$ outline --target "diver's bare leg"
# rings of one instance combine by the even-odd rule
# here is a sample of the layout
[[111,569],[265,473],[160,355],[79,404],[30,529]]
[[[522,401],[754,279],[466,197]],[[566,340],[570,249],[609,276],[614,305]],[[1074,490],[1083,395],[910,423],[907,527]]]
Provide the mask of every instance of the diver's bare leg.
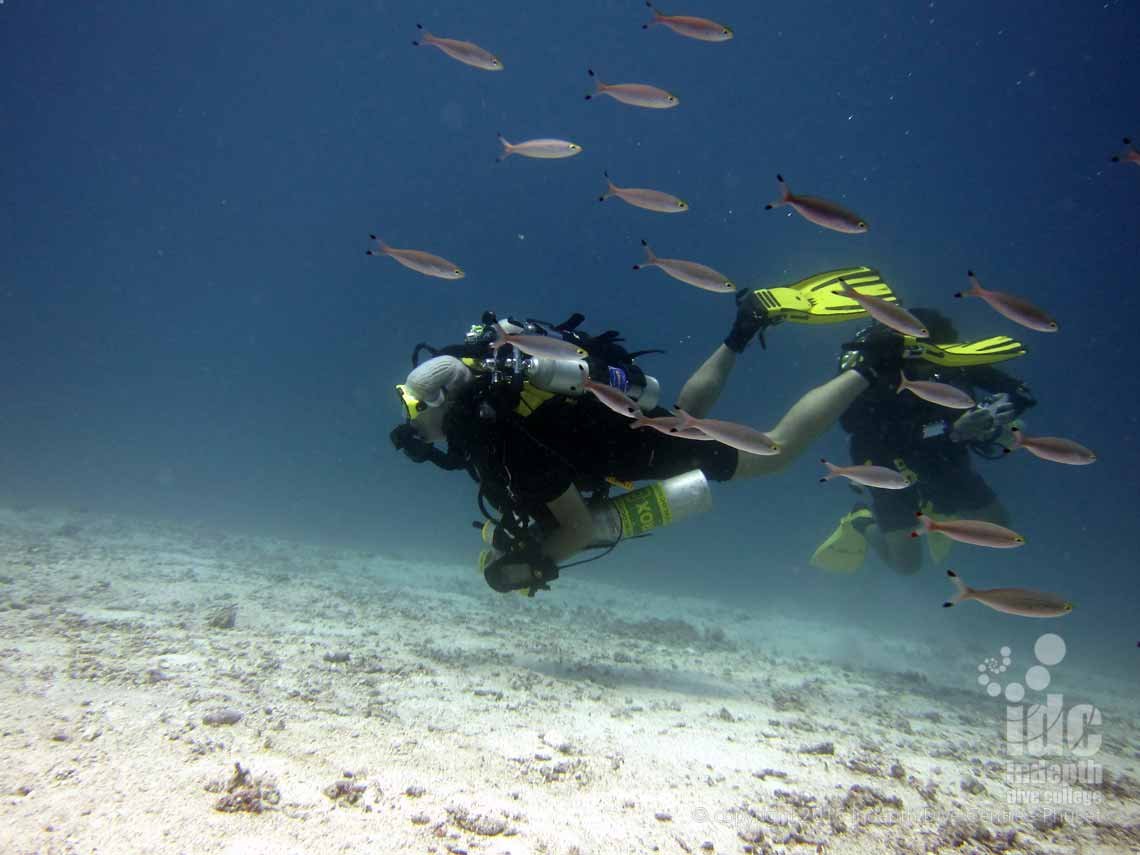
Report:
[[864,536],[881,560],[889,567],[900,574],[909,575],[917,573],[921,568],[923,559],[922,538],[912,538],[909,528],[884,533],[875,522],[864,528]]
[[840,415],[868,386],[867,381],[855,371],[848,370],[809,392],[799,399],[768,434],[780,446],[781,452],[775,455],[757,455],[740,452],[733,480],[773,474],[781,470],[806,449],[808,445],[833,425]]
[[1001,502],[996,498],[980,508],[970,510],[965,515],[975,519],[992,522],[999,525],[1006,526],[1010,525],[1012,520],[1009,512]]
[[737,354],[722,344],[697,370],[685,383],[679,395],[676,404],[690,414],[699,418],[706,416],[719,397],[735,364]]
[[[920,570],[923,562],[922,538],[911,537],[910,528],[884,532],[873,522],[863,530],[865,538],[883,562],[894,571],[907,575],[915,574]],[[1010,518],[1008,510],[996,499],[982,507],[968,512],[971,518],[984,520],[1003,525],[1009,524]]]

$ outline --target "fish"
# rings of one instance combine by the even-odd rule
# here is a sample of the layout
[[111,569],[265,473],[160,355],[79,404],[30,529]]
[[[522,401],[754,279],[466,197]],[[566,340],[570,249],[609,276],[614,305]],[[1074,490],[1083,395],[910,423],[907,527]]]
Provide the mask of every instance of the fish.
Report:
[[1058,437],[1030,437],[1018,428],[1010,427],[1013,438],[1013,447],[1005,449],[1006,455],[1019,448],[1023,448],[1039,458],[1058,463],[1070,465],[1087,465],[1096,462],[1097,456],[1093,451],[1072,440]]
[[696,262],[657,257],[651,249],[647,241],[643,239],[641,243],[645,250],[647,258],[643,263],[633,265],[634,271],[649,267],[656,267],[673,278],[701,289],[717,293],[735,294],[736,288],[734,283],[716,270]]
[[1058,323],[1042,310],[1022,298],[1002,292],[984,289],[972,270],[967,272],[971,285],[968,290],[955,293],[956,299],[971,296],[980,297],[993,309],[1010,320],[1024,327],[1040,332],[1056,332],[1059,328]]
[[470,42],[434,36],[418,22],[417,27],[422,33],[420,40],[413,40],[412,44],[417,46],[426,45],[435,46],[447,55],[465,64],[482,70],[493,71],[502,71],[504,66],[498,57],[475,44]]
[[657,10],[650,1],[646,0],[646,5],[653,11],[653,17],[648,23],[643,25],[643,29],[649,29],[650,26],[659,24],[667,27],[680,35],[707,42],[722,42],[732,39],[734,35],[732,29],[714,21],[698,17],[679,15],[666,15]]
[[834,465],[822,457],[819,461],[828,468],[828,474],[820,478],[821,484],[838,476],[845,477],[854,483],[869,487],[895,490],[904,489],[910,486],[914,481],[913,477],[905,473],[887,467],[872,465],[857,465],[842,467]]
[[596,75],[592,69],[588,69],[588,74],[595,79],[596,91],[586,95],[585,100],[592,100],[595,95],[607,95],[620,102],[633,106],[651,109],[669,109],[678,106],[680,102],[676,96],[660,88],[645,84],[628,83],[618,84],[604,84]]
[[689,206],[685,201],[666,193],[656,190],[640,188],[623,188],[616,186],[605,171],[604,175],[607,182],[607,189],[598,199],[603,202],[611,196],[616,196],[630,205],[652,211],[663,213],[677,213],[689,211]]
[[554,359],[579,359],[588,355],[587,351],[570,342],[551,336],[507,333],[499,323],[495,322],[492,327],[496,334],[496,339],[489,344],[495,354],[501,347],[509,344],[526,354]]
[[1115,163],[1120,162],[1129,162],[1140,166],[1140,152],[1135,147],[1130,138],[1126,137],[1122,140],[1126,147],[1122,152],[1117,155],[1112,156],[1111,161]]
[[503,151],[497,159],[501,161],[514,154],[535,159],[558,159],[576,156],[582,152],[582,147],[575,143],[565,140],[545,138],[535,139],[517,143],[511,143],[499,132],[498,139],[503,147]]
[[389,246],[373,233],[370,238],[378,244],[378,251],[367,250],[366,254],[370,256],[388,255],[402,265],[424,275],[451,280],[464,278],[465,272],[458,266],[444,258],[420,250],[398,249]]
[[964,600],[975,600],[999,612],[1025,617],[1044,618],[1064,616],[1072,611],[1074,607],[1073,603],[1056,594],[1021,588],[1000,588],[984,590],[969,588],[953,570],[948,570],[947,574],[957,589],[955,596],[943,604],[946,609]]
[[[1017,533],[1007,528],[987,521],[973,520],[949,520],[937,521],[919,511],[916,516],[924,532],[938,532],[956,541],[969,544],[993,548],[1015,548],[1025,545],[1025,538]],[[911,537],[920,537],[920,531],[911,531]]]
[[642,416],[634,419],[629,426],[632,430],[647,427],[652,428],[662,433],[686,439],[701,441],[713,441],[713,437],[707,435],[698,428],[693,427],[687,428],[681,428],[681,419],[675,416],[649,417]]
[[777,175],[781,195],[779,199],[765,206],[767,211],[787,204],[806,219],[822,227],[838,232],[852,234],[860,234],[868,231],[869,226],[863,218],[835,203],[816,197],[793,195],[782,175]]
[[780,453],[780,446],[766,434],[748,426],[732,422],[714,419],[696,418],[676,405],[672,408],[680,420],[677,427],[670,431],[671,435],[678,436],[686,429],[697,428],[703,433],[726,445],[751,454],[768,456]]
[[618,414],[632,418],[638,417],[642,412],[639,405],[621,391],[607,384],[598,382],[588,377],[581,383],[584,389],[590,392],[604,405]]
[[911,380],[905,376],[905,372],[900,372],[900,381],[895,393],[901,393],[905,388],[924,400],[942,406],[955,409],[971,409],[977,404],[970,395],[954,386],[942,382]]
[[921,338],[929,338],[929,332],[920,320],[901,306],[873,296],[860,293],[847,284],[845,280],[839,279],[840,293],[857,303],[873,318],[888,327],[903,334]]

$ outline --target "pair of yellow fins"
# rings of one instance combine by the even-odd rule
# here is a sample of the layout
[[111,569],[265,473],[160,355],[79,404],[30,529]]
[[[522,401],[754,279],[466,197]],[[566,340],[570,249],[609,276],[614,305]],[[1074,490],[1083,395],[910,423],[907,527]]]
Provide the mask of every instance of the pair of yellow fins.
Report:
[[[868,544],[862,529],[874,519],[872,511],[864,505],[858,505],[843,517],[834,531],[817,547],[809,562],[812,566],[831,573],[853,574],[861,568],[865,560]],[[924,538],[934,563],[939,564],[945,560],[952,546],[952,540],[939,532],[932,532]],[[939,521],[956,518],[951,515],[938,514],[929,501],[922,506],[923,513]]]
[[[791,285],[757,289],[755,293],[772,323],[788,322],[808,324],[826,324],[866,318],[868,314],[859,304],[840,293],[848,287],[860,293],[892,302],[899,301],[877,270],[867,267],[853,267],[820,273]],[[949,367],[964,367],[992,364],[1024,355],[1026,350],[1023,344],[1007,336],[994,336],[977,341],[935,343],[904,335],[907,356]]]

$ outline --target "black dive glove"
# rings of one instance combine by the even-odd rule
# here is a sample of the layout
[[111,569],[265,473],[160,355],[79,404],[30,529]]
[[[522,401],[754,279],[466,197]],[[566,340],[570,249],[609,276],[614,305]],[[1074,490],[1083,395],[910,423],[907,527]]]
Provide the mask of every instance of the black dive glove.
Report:
[[433,452],[437,451],[432,445],[421,438],[411,424],[404,423],[399,425],[391,431],[390,438],[396,450],[401,451],[414,462],[421,463],[431,459]]
[[874,386],[883,376],[892,380],[902,369],[904,357],[904,341],[900,335],[879,323],[859,331],[853,341],[844,343],[838,365],[839,372],[854,370],[866,379],[869,384]]
[[763,349],[767,349],[762,331],[772,324],[767,311],[754,290],[740,289],[736,292],[737,314],[730,332],[723,342],[725,346],[736,353],[741,353],[754,336],[758,337]]
[[559,577],[559,568],[554,560],[542,553],[540,544],[534,541],[517,546],[509,552],[489,563],[484,569],[484,577],[490,587],[496,591],[502,593],[518,590],[527,590],[532,597],[536,591],[549,589],[549,583]]
[[468,464],[463,454],[456,451],[449,445],[447,453],[421,438],[412,425],[406,423],[398,426],[390,432],[390,438],[395,448],[405,454],[408,458],[417,463],[430,462],[442,469],[450,471],[466,468]]

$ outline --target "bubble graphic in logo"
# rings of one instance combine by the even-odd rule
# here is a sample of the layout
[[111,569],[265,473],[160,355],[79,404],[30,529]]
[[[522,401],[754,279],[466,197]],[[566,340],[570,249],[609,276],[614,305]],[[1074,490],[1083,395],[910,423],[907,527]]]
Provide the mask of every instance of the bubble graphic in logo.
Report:
[[[1010,703],[1020,703],[1025,697],[1027,688],[1039,692],[1044,691],[1051,684],[1051,675],[1047,667],[1059,664],[1065,657],[1067,650],[1064,640],[1056,633],[1046,633],[1037,639],[1034,646],[1034,653],[1038,663],[1029,667],[1024,674],[1023,682],[1012,682],[1004,686],[1004,697]],[[989,657],[977,666],[979,683],[991,698],[1003,694],[1003,685],[993,678],[1000,674],[1005,673],[1012,663],[1012,649],[1008,646],[1002,646],[999,652],[1001,658]]]
[[1036,665],[1029,668],[1026,673],[1025,681],[1028,686],[1035,691],[1044,691],[1048,686],[1051,679],[1048,669],[1040,665]]
[[1034,647],[1034,652],[1037,659],[1042,665],[1051,666],[1059,664],[1065,656],[1067,651],[1065,642],[1059,635],[1052,633],[1047,633],[1038,638]]

